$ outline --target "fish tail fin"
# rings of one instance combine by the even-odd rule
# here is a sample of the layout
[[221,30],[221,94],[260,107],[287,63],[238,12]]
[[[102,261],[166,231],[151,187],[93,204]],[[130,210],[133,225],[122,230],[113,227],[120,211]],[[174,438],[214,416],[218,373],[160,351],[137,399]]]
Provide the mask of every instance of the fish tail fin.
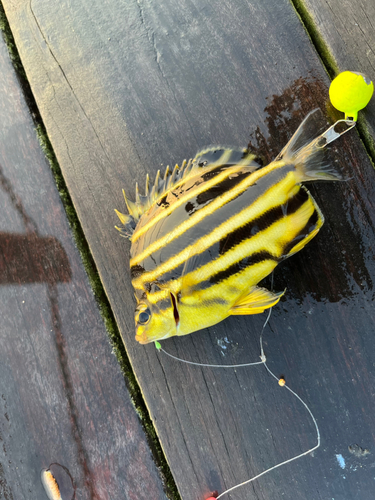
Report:
[[298,182],[303,182],[317,180],[327,180],[340,181],[345,180],[342,174],[333,167],[326,157],[327,150],[322,147],[320,137],[318,137],[300,150],[290,161],[295,165],[297,174]]
[[335,169],[326,158],[326,149],[320,135],[326,129],[326,124],[322,125],[322,113],[320,109],[315,109],[307,115],[290,140],[275,160],[282,160],[286,163],[295,165],[298,182],[303,182],[315,180],[344,180],[342,174]]

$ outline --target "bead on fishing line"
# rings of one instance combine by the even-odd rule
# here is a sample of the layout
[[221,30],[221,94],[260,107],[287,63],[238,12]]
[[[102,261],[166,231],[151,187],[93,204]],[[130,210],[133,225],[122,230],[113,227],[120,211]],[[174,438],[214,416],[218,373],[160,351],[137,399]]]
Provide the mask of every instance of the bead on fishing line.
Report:
[[280,377],[278,381],[279,386],[283,387],[284,385],[285,387],[286,382],[284,378],[282,377]]
[[217,491],[215,491],[210,494],[213,495],[209,497],[205,500],[217,500],[217,498],[219,495]]
[[368,104],[374,92],[374,86],[372,81],[364,74],[350,71],[344,71],[337,76],[332,82],[329,89],[330,100],[333,106],[340,111],[344,112],[345,116],[345,120],[357,121],[358,112]]

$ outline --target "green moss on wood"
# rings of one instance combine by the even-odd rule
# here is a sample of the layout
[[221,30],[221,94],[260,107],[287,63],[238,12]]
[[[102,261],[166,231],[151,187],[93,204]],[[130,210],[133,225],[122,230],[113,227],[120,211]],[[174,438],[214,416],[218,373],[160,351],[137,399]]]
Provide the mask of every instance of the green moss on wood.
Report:
[[356,127],[358,131],[360,138],[362,141],[366,150],[370,157],[373,166],[375,169],[375,142],[374,138],[370,132],[367,125],[363,115],[359,115]]
[[8,49],[9,54],[17,74],[26,80],[26,74],[20,60],[17,48],[14,42],[14,39],[1,2],[0,3],[0,29],[2,33],[3,38]]
[[327,44],[317,28],[314,20],[307,8],[303,0],[290,0],[297,14],[305,28],[309,37],[311,40],[321,60],[323,66],[331,78],[332,80],[339,72],[338,64],[328,48]]
[[41,119],[36,126],[37,136],[44,153],[50,164],[55,180],[56,185],[66,212],[68,221],[73,233],[75,243],[79,251],[96,300],[112,345],[112,349],[118,361],[123,374],[135,409],[141,421],[147,437],[148,443],[153,453],[155,462],[162,475],[167,496],[174,500],[179,500],[180,496],[164,455],[161,445],[142,396],[140,388],[136,380],[111,308],[103,287],[94,261],[67,188],[59,165]]
[[63,204],[76,246],[79,252],[102,317],[109,336],[113,351],[116,356],[123,374],[135,409],[141,421],[156,464],[161,474],[167,496],[173,500],[180,500],[180,496],[164,455],[162,448],[144,401],[129,360],[108,300],[103,287],[94,261],[67,188],[59,165],[50,142],[25,73],[3,6],[0,1],[0,26],[8,51],[34,121],[37,136],[42,149],[49,162],[61,200]]
[[[324,39],[320,33],[312,16],[306,6],[303,0],[290,0],[296,11],[301,21],[319,56],[323,66],[332,80],[340,71],[337,62],[331,53]],[[362,115],[359,118],[356,128],[373,165],[375,165],[375,142]]]

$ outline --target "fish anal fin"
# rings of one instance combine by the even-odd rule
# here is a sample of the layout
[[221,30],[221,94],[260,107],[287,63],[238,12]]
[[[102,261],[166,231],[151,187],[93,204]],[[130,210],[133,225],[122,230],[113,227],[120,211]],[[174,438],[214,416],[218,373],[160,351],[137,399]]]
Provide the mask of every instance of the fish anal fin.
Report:
[[303,239],[300,241],[294,246],[291,249],[288,253],[287,257],[293,255],[301,250],[307,243],[313,239],[316,235],[320,229],[320,226],[319,226],[311,232]]
[[324,223],[324,217],[314,199],[309,192],[304,186],[301,186],[301,195],[308,196],[308,198],[304,204],[296,211],[288,215],[288,207],[286,204],[286,209],[287,213],[285,221],[289,223],[285,229],[285,235],[286,239],[283,245],[282,253],[279,254],[279,258],[283,259],[287,258],[301,250],[306,244],[314,238],[321,228]]
[[285,291],[278,293],[274,293],[264,288],[258,287],[253,287],[250,291],[246,296],[242,296],[234,305],[231,309],[230,312],[231,315],[244,315],[257,314],[261,313],[265,310],[273,306],[278,302]]

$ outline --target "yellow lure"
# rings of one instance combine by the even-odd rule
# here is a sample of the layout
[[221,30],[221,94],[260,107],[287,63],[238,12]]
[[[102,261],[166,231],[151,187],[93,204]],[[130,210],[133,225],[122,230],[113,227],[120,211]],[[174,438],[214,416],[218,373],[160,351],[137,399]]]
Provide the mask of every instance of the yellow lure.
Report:
[[358,111],[364,108],[369,103],[374,91],[374,86],[372,81],[365,75],[360,73],[350,71],[346,71],[339,74],[332,82],[329,89],[329,94],[332,105],[337,109],[345,113],[345,120],[357,121]]

